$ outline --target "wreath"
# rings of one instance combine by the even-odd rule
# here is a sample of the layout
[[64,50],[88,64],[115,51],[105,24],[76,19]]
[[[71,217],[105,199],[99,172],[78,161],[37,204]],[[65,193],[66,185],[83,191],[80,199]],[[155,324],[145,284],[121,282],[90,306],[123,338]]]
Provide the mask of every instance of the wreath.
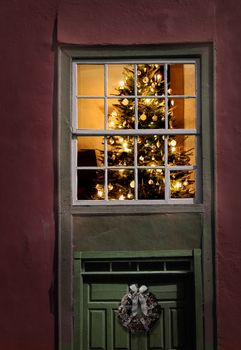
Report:
[[155,296],[150,292],[148,290],[147,286],[143,285],[139,288],[134,284],[129,287],[129,293],[123,296],[123,297],[117,311],[117,316],[120,320],[123,326],[127,328],[131,333],[145,333],[149,332],[160,318],[161,308]]

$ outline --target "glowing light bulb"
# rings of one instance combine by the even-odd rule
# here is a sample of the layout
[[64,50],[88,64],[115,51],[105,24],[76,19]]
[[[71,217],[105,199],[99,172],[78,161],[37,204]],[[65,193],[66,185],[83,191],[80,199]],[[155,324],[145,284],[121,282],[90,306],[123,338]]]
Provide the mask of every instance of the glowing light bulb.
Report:
[[110,183],[108,186],[109,191],[113,190],[113,185]]
[[122,80],[120,81],[119,82],[119,86],[122,90],[124,88],[125,84],[126,83]]
[[175,190],[177,190],[177,191],[181,189],[182,185],[181,182],[177,181],[174,185]]
[[130,186],[132,188],[136,187],[135,186],[135,181],[133,181],[135,180],[131,181]]
[[114,109],[111,114],[112,117],[117,117],[117,113]]
[[124,141],[123,137],[120,137],[119,140],[119,142],[123,143]]
[[119,200],[124,200],[125,199],[124,195],[120,195],[119,198]]
[[97,197],[102,197],[103,195],[103,191],[102,190],[98,190],[97,195],[99,196]]
[[177,142],[175,141],[177,140],[172,140],[170,143],[171,146],[175,147]]
[[147,98],[146,100],[145,98],[145,102],[148,106],[149,103],[150,105],[151,99]]
[[176,147],[171,147],[171,151],[173,154],[176,150]]
[[173,107],[175,103],[174,100],[171,100],[171,104]]
[[133,194],[132,193],[128,193],[127,196],[128,199],[132,199],[133,198]]
[[162,75],[160,73],[156,75],[157,81],[160,81],[162,79]]
[[188,185],[188,181],[186,179],[183,183],[184,186],[187,186]]
[[109,126],[113,128],[115,126],[115,122],[114,121],[110,121],[109,124]]

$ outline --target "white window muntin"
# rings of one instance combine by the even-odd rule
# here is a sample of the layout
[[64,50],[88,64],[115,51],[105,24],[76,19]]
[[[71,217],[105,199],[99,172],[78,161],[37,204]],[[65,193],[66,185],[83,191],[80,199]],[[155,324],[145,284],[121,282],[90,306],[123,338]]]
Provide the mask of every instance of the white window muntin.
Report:
[[[72,199],[74,205],[138,205],[169,204],[188,204],[199,203],[201,198],[200,149],[200,131],[201,127],[200,118],[200,64],[199,59],[171,60],[159,60],[154,60],[76,60],[72,62],[72,111],[71,115],[72,125],[71,129],[72,137],[72,157],[71,161],[72,167]],[[197,161],[195,166],[168,166],[168,137],[165,138],[165,165],[152,167],[150,166],[139,166],[137,163],[137,137],[145,135],[161,135],[165,136],[172,135],[191,135],[196,136],[196,141],[195,148]],[[167,78],[168,64],[195,64],[195,76],[196,78],[195,95],[172,95],[168,94]],[[137,94],[137,64],[160,64],[164,65],[165,95],[148,95],[146,96]],[[168,128],[168,100],[177,98],[186,99],[196,99],[196,129],[172,129]],[[105,200],[77,200],[77,170],[101,170],[105,171]],[[77,95],[77,64],[100,64],[104,65],[104,95]],[[113,130],[108,130],[108,100],[118,98],[135,99],[135,128],[131,129]],[[165,129],[138,129],[138,99],[145,98],[158,98],[165,99]],[[152,200],[154,199],[142,200],[138,199],[138,169],[163,169],[165,172],[165,199]],[[104,99],[104,129],[83,129],[77,128],[77,120],[76,103],[78,99]],[[85,166],[77,167],[77,136],[102,136],[104,139],[104,166]],[[135,185],[135,199],[131,200],[108,200],[108,170],[127,169],[134,171]],[[134,95],[108,95],[108,64],[130,64],[134,65]],[[107,136],[122,136],[134,136],[134,166],[108,166]],[[195,170],[195,184],[196,189],[195,198],[170,198],[170,171],[177,170]]]

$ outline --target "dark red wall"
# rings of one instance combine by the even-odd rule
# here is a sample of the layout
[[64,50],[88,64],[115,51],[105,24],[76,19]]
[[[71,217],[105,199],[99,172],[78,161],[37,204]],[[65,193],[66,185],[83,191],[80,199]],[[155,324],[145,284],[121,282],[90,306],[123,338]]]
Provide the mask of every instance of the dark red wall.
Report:
[[76,1],[39,0],[1,0],[0,5],[0,111],[1,118],[0,157],[1,161],[0,176],[1,181],[0,240],[0,350],[54,350],[55,326],[51,296],[54,277],[54,251],[56,235],[54,201],[54,114],[55,103],[54,78],[55,65],[54,42],[83,44],[124,44],[213,42],[215,53],[215,130],[216,144],[215,148],[216,174],[216,242],[218,341],[220,350],[241,350],[240,314],[241,306],[241,203],[240,198],[241,164],[240,160],[241,140],[241,44],[241,0],[147,0],[118,1],[108,0]]

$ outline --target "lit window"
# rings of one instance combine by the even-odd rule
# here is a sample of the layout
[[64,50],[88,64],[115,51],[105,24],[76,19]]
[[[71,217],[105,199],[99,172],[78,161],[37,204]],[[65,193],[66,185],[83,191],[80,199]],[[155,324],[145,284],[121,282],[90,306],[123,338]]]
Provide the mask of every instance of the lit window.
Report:
[[73,114],[72,118],[73,162],[72,174],[74,203],[79,204],[111,204],[194,203],[197,198],[197,189],[201,189],[198,183],[199,134],[197,118],[199,101],[197,85],[198,60],[187,60],[180,62],[174,60],[166,62],[157,60],[153,62],[123,62],[119,63],[111,62],[106,63],[98,62],[73,62]]

